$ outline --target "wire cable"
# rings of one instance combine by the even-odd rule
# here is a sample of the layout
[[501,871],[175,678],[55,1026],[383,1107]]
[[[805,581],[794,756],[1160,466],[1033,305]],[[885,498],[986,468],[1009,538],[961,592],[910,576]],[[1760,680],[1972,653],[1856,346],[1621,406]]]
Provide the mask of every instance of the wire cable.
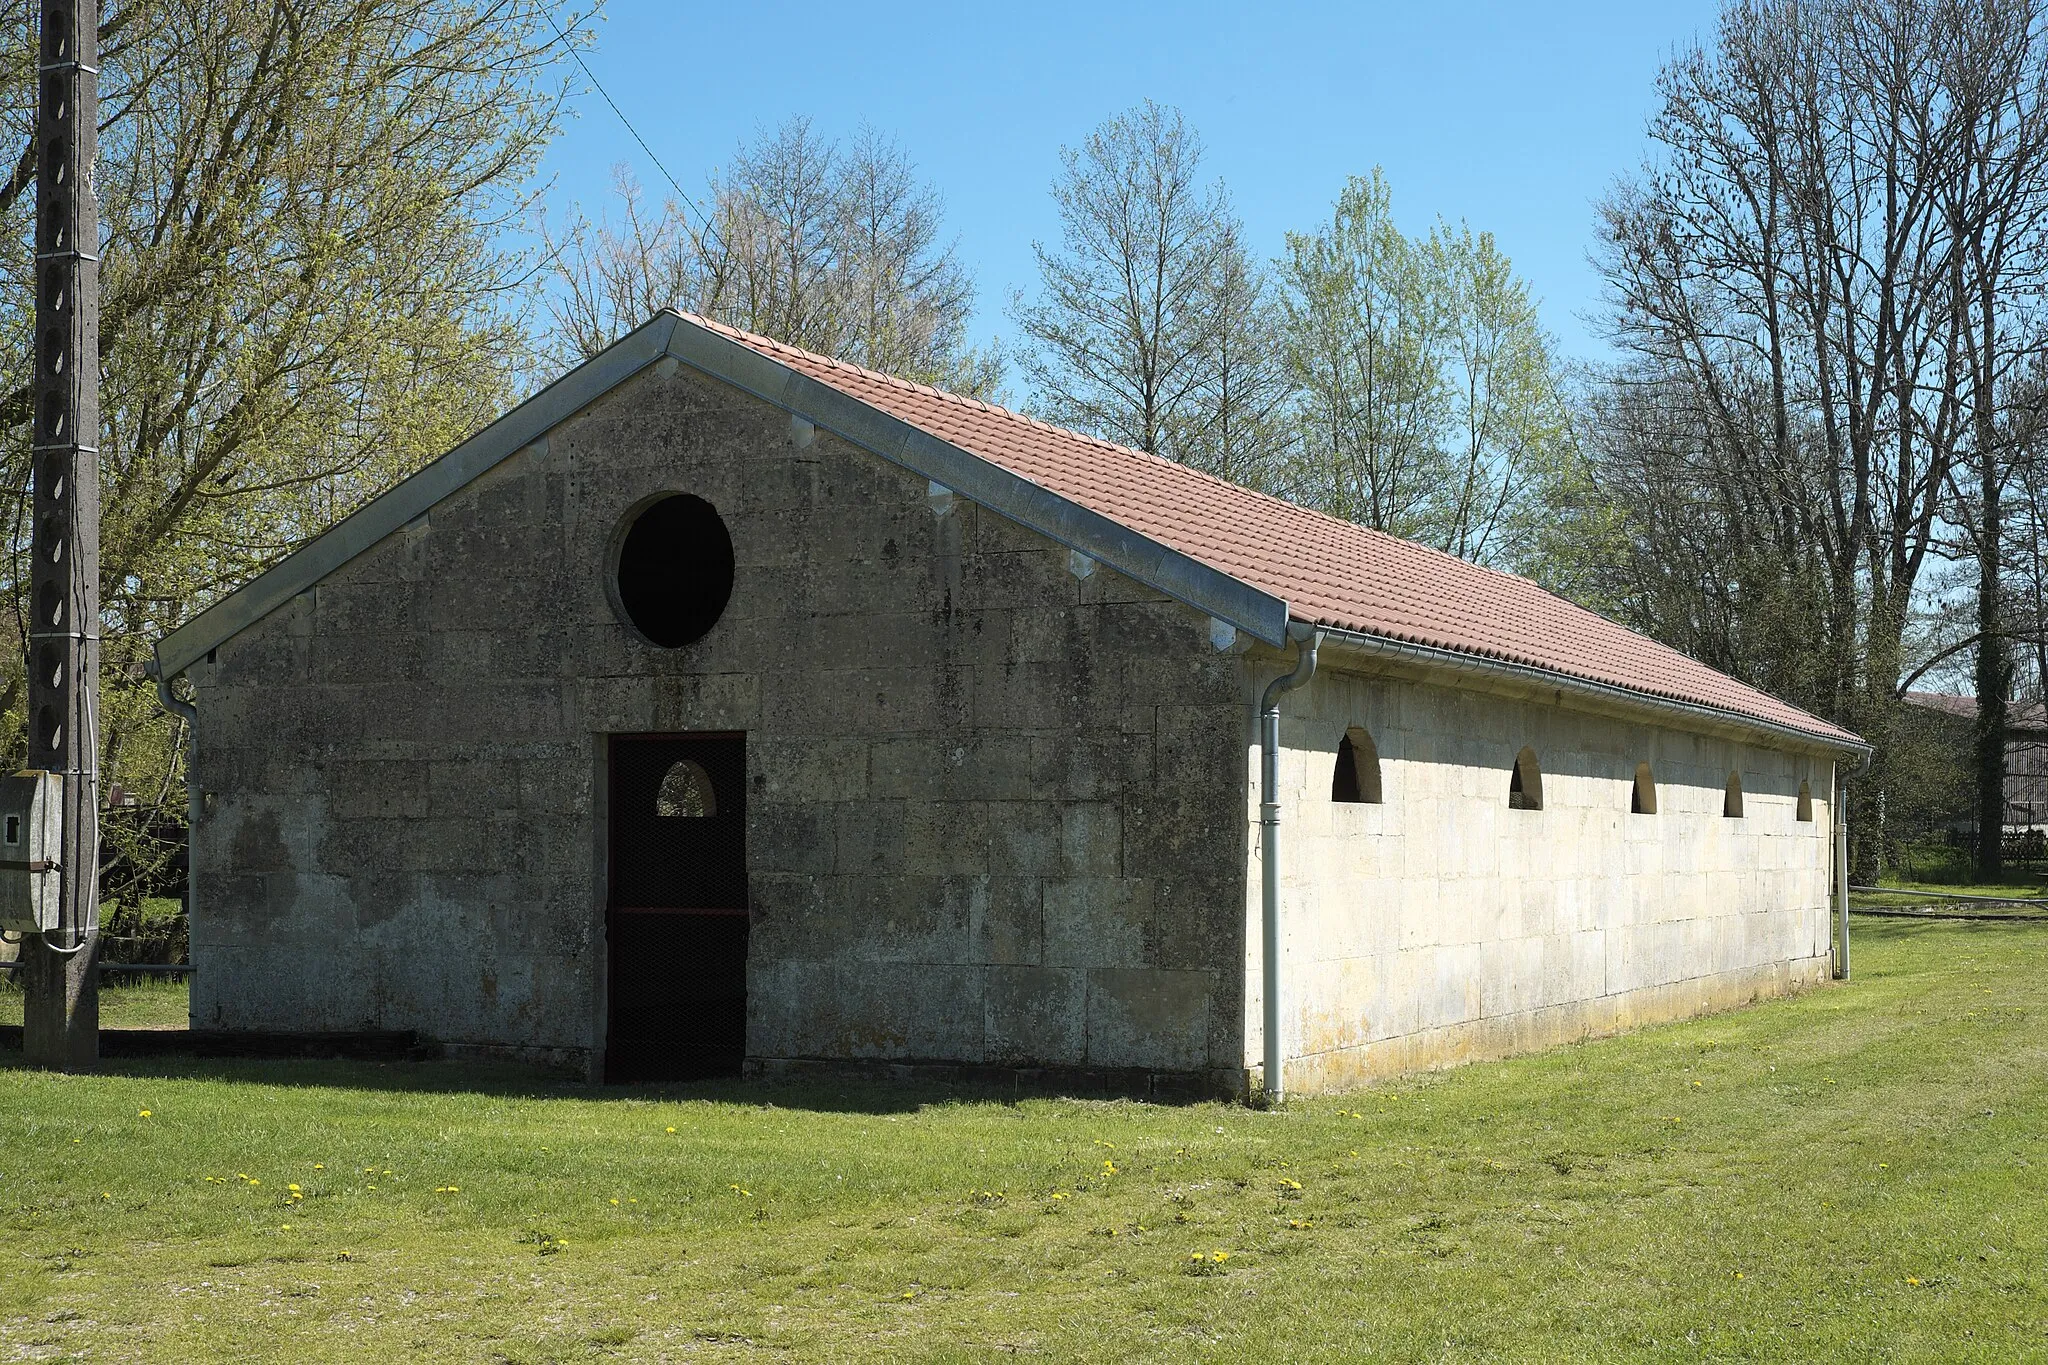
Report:
[[696,214],[708,236],[716,238],[717,230],[707,215],[681,186],[589,66],[577,45],[571,42],[555,18],[551,9],[547,13],[550,25],[591,84],[685,205]]

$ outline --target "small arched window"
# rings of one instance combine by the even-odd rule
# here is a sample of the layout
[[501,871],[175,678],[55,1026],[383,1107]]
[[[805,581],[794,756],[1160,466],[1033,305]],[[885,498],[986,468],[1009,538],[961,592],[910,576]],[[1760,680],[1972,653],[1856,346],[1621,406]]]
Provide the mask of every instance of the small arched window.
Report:
[[1380,804],[1382,800],[1379,761],[1375,744],[1368,732],[1360,727],[1351,727],[1340,741],[1333,780],[1332,801],[1340,803]]
[[1640,762],[1636,768],[1633,783],[1631,802],[1631,812],[1635,814],[1652,815],[1657,814],[1657,794],[1651,765],[1647,762]]
[[1536,754],[1532,747],[1525,746],[1516,757],[1511,778],[1508,804],[1511,809],[1540,810],[1543,806],[1541,773]]
[[707,818],[715,815],[717,805],[714,787],[706,770],[694,760],[684,759],[673,764],[664,776],[657,795],[656,816],[663,818]]
[[1801,780],[1798,792],[1796,812],[1796,819],[1801,822],[1813,822],[1812,798],[1809,781]]
[[1724,794],[1724,803],[1723,814],[1725,818],[1741,818],[1743,814],[1743,793],[1739,771],[1731,771],[1728,777]]

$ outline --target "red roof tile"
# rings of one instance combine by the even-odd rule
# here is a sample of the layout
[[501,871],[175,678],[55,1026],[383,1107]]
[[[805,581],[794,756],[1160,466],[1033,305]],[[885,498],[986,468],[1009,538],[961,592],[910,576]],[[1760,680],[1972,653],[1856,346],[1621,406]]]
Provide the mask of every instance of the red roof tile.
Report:
[[1785,726],[1825,739],[1857,743],[1855,735],[1546,591],[1528,580],[1240,487],[1175,462],[1062,429],[1004,408],[897,379],[686,314],[687,320],[754,349],[856,399],[1285,601],[1295,620],[1524,665]]

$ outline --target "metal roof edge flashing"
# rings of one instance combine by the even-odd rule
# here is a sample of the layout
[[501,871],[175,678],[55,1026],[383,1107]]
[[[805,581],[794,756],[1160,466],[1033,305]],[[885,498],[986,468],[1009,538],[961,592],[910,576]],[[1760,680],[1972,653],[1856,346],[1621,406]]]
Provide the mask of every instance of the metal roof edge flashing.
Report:
[[742,390],[994,512],[1273,646],[1285,643],[1289,614],[1285,601],[1066,498],[745,345],[678,317],[667,352],[700,373]]
[[665,310],[591,359],[568,371],[472,436],[383,493],[157,642],[154,650],[162,677],[170,680],[218,647],[536,440],[666,354],[670,336],[682,320]]
[[1381,658],[1395,658],[1431,669],[1517,682],[1536,689],[1558,691],[1617,707],[1664,716],[1681,716],[1691,723],[1687,728],[1733,729],[1771,735],[1803,751],[1866,757],[1875,751],[1859,738],[1853,742],[1707,704],[1680,700],[1530,665],[1397,640],[1333,627],[1324,627],[1327,648]]

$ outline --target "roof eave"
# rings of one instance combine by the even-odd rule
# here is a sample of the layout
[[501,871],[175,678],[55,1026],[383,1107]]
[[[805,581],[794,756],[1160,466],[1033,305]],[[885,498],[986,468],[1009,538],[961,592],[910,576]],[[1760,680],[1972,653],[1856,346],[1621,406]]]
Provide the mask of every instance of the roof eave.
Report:
[[1872,746],[1855,735],[1814,731],[1715,706],[1677,699],[1528,664],[1398,640],[1365,632],[1324,625],[1316,626],[1339,651],[1406,662],[1432,671],[1457,673],[1538,689],[1562,692],[1615,709],[1684,722],[1684,728],[1767,735],[1796,749],[1865,758],[1873,752]]

